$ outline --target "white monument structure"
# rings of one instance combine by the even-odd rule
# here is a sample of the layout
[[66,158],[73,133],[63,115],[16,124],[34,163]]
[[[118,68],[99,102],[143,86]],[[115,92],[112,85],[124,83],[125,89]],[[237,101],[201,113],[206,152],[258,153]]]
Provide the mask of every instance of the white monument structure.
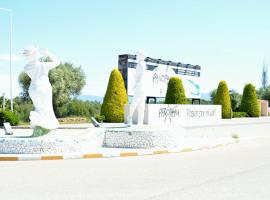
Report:
[[128,118],[127,122],[129,123],[127,124],[132,124],[132,120],[135,110],[137,113],[137,123],[138,125],[142,125],[144,122],[145,100],[146,102],[145,83],[145,74],[146,68],[145,57],[146,59],[145,53],[143,50],[139,50],[137,54],[137,59],[138,63],[136,69],[135,80],[134,89],[133,87],[134,92],[134,96],[133,97],[132,102],[129,108]]
[[35,109],[34,111],[31,111],[30,116],[31,126],[34,130],[33,136],[39,136],[45,134],[44,132],[48,133],[50,129],[51,130],[55,129],[60,125],[56,118],[54,112],[52,102],[52,88],[48,76],[48,72],[52,69],[60,64],[59,60],[52,54],[46,49],[43,56],[49,57],[50,61],[48,62],[44,62],[40,61],[40,55],[39,50],[35,47],[29,47],[23,50],[23,54],[28,62],[25,66],[24,70],[31,79],[31,83],[29,89],[29,95],[33,102]]

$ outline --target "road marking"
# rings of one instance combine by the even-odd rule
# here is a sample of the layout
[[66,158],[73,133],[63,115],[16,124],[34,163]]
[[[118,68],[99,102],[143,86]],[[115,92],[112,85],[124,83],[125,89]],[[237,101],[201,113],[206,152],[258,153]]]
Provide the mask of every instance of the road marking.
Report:
[[180,151],[183,152],[190,152],[194,150],[191,148],[184,148]]
[[63,160],[63,156],[57,155],[53,156],[41,156],[41,160]]
[[182,149],[174,150],[170,151],[170,149],[166,150],[166,149],[157,150],[145,149],[145,151],[134,152],[130,152],[110,153],[101,154],[103,153],[82,154],[78,154],[50,155],[21,155],[17,155],[11,156],[13,155],[0,156],[0,161],[19,161],[40,160],[57,160],[74,159],[85,158],[83,159],[92,158],[99,158],[122,157],[136,156],[147,155],[154,155],[163,154],[174,153],[189,152],[213,148],[223,147],[232,144],[240,142],[238,138],[232,142],[228,142],[223,144],[209,145],[202,145],[201,147],[195,148],[189,148],[187,147]]
[[124,157],[133,156],[138,156],[138,152],[122,152],[124,153],[120,153],[120,157]]
[[154,153],[152,154],[166,154],[170,152],[167,150],[157,150],[152,152]]
[[18,159],[18,157],[14,157],[10,156],[11,157],[0,157],[0,161],[17,161]]
[[87,159],[90,158],[103,158],[103,154],[85,154],[84,153],[83,158]]
[[201,147],[197,150],[203,150],[211,148],[210,147],[206,145]]

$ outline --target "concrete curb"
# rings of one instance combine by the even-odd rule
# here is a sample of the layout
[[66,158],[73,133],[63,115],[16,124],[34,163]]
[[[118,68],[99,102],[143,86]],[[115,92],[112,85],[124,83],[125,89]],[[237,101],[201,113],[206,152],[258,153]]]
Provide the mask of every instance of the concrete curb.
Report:
[[234,144],[239,142],[239,139],[234,141],[223,144],[207,145],[196,147],[187,147],[180,149],[174,149],[176,150],[170,149],[150,150],[148,149],[142,152],[143,151],[135,151],[137,150],[129,151],[125,151],[117,153],[97,153],[81,154],[77,154],[55,155],[40,155],[22,154],[10,155],[0,154],[0,161],[24,161],[45,160],[57,160],[78,159],[85,159],[102,158],[123,157],[139,156],[152,155],[157,155],[173,153],[180,153],[196,151],[210,149],[227,146],[228,145]]

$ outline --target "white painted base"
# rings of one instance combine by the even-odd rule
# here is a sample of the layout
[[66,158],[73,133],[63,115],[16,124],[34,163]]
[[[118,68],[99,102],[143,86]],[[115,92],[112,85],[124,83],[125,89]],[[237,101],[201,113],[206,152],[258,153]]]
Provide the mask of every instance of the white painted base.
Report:
[[[205,122],[216,122],[220,121],[222,117],[221,112],[221,105],[189,105],[167,104],[146,104],[145,107],[144,124],[150,124],[148,125],[154,124],[158,125],[167,124],[175,124],[182,125],[198,123]],[[125,105],[125,122],[127,122],[127,116],[129,116],[130,105]],[[137,112],[135,111],[132,117],[133,124],[137,124]]]

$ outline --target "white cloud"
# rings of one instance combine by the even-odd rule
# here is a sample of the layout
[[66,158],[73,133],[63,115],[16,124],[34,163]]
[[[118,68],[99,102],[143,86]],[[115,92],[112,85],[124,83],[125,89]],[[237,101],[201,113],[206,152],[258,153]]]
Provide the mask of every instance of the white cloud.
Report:
[[[0,54],[0,61],[9,61],[10,59],[10,55],[8,54]],[[22,57],[17,55],[12,55],[12,61],[14,62],[18,62],[22,60]]]

